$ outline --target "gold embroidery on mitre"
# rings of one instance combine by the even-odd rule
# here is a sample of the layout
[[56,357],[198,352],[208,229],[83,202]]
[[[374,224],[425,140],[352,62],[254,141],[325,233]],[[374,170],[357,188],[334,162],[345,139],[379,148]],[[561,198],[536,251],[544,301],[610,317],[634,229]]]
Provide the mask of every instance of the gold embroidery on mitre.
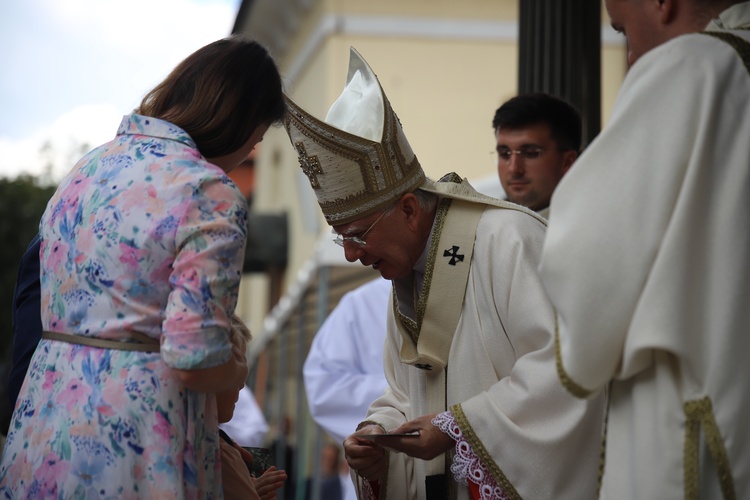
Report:
[[313,189],[319,189],[320,185],[317,178],[317,174],[323,174],[323,171],[318,160],[317,156],[307,156],[307,155],[304,145],[300,141],[295,144],[298,154],[298,159],[303,172],[308,178]]
[[[304,147],[306,158],[315,157],[319,169],[325,172],[314,175],[318,187],[313,186],[323,214],[330,225],[345,224],[364,217],[388,207],[401,194],[415,190],[424,182],[426,178],[416,157],[411,150],[403,134],[395,124],[396,118],[389,104],[385,99],[386,117],[384,127],[384,141],[379,143],[345,132],[312,117],[287,97],[289,111],[285,120],[285,127],[292,142],[299,153],[298,143]],[[300,157],[300,166],[307,176],[304,163]]]
[[[335,127],[310,115],[285,95],[288,111],[284,123],[287,132],[299,155],[300,166],[314,188],[318,203],[329,226],[349,223],[386,208],[403,194],[415,190],[425,183],[426,177],[403,132],[400,122],[378,82],[383,108],[383,132],[379,142],[355,135]],[[304,158],[300,151],[300,144],[305,151]]]

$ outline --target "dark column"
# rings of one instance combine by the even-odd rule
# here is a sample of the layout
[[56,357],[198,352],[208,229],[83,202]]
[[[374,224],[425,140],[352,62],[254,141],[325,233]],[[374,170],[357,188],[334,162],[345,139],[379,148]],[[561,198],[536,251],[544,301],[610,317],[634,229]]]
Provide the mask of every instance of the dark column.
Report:
[[543,92],[565,99],[580,110],[583,122],[583,142],[585,147],[598,133],[601,125],[601,0],[519,0],[519,72],[518,93]]

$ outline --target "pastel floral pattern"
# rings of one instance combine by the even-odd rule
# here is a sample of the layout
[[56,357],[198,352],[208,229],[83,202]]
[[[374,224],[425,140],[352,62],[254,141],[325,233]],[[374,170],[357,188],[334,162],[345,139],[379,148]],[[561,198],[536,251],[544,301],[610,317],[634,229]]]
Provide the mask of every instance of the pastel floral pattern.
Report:
[[220,365],[231,357],[230,316],[236,304],[247,229],[247,204],[241,193],[221,169],[205,160],[184,130],[163,121],[135,114],[124,117],[114,140],[88,153],[68,174],[49,203],[40,225],[42,243],[40,255],[43,329],[51,331],[119,340],[132,330],[161,341],[161,353],[101,349],[48,340],[40,341],[19,396],[0,466],[0,498],[221,498],[218,423],[213,395],[194,393],[181,387],[168,368],[199,369]]

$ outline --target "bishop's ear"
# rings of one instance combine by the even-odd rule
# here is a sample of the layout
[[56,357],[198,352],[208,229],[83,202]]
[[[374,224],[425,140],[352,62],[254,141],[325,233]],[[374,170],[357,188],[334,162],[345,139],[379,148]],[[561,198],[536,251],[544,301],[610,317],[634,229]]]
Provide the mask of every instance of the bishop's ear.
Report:
[[402,216],[411,230],[415,231],[419,224],[420,219],[425,215],[421,209],[417,196],[413,192],[409,192],[402,195],[397,202],[396,206],[396,210],[400,212]]

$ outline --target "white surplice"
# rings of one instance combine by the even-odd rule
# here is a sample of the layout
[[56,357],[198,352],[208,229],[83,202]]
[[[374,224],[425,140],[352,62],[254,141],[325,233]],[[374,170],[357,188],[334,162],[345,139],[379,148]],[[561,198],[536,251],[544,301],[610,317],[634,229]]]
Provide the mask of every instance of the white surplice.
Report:
[[[582,398],[597,393],[612,382],[601,498],[618,499],[722,498],[721,488],[733,489],[737,498],[750,498],[750,365],[745,358],[750,349],[750,76],[738,53],[725,42],[703,34],[692,34],[669,41],[642,56],[631,68],[619,93],[610,123],[565,176],[552,197],[550,222],[541,265],[542,278],[559,316],[559,344],[563,384]],[[750,2],[729,8],[708,29],[750,27]],[[734,30],[732,34],[750,40],[750,31]]]
[[305,388],[312,418],[337,442],[342,443],[344,439],[355,431],[357,426],[365,417],[370,403],[382,395],[387,385],[382,364],[383,343],[385,338],[387,306],[391,288],[391,282],[380,277],[345,294],[317,332],[303,368]]

